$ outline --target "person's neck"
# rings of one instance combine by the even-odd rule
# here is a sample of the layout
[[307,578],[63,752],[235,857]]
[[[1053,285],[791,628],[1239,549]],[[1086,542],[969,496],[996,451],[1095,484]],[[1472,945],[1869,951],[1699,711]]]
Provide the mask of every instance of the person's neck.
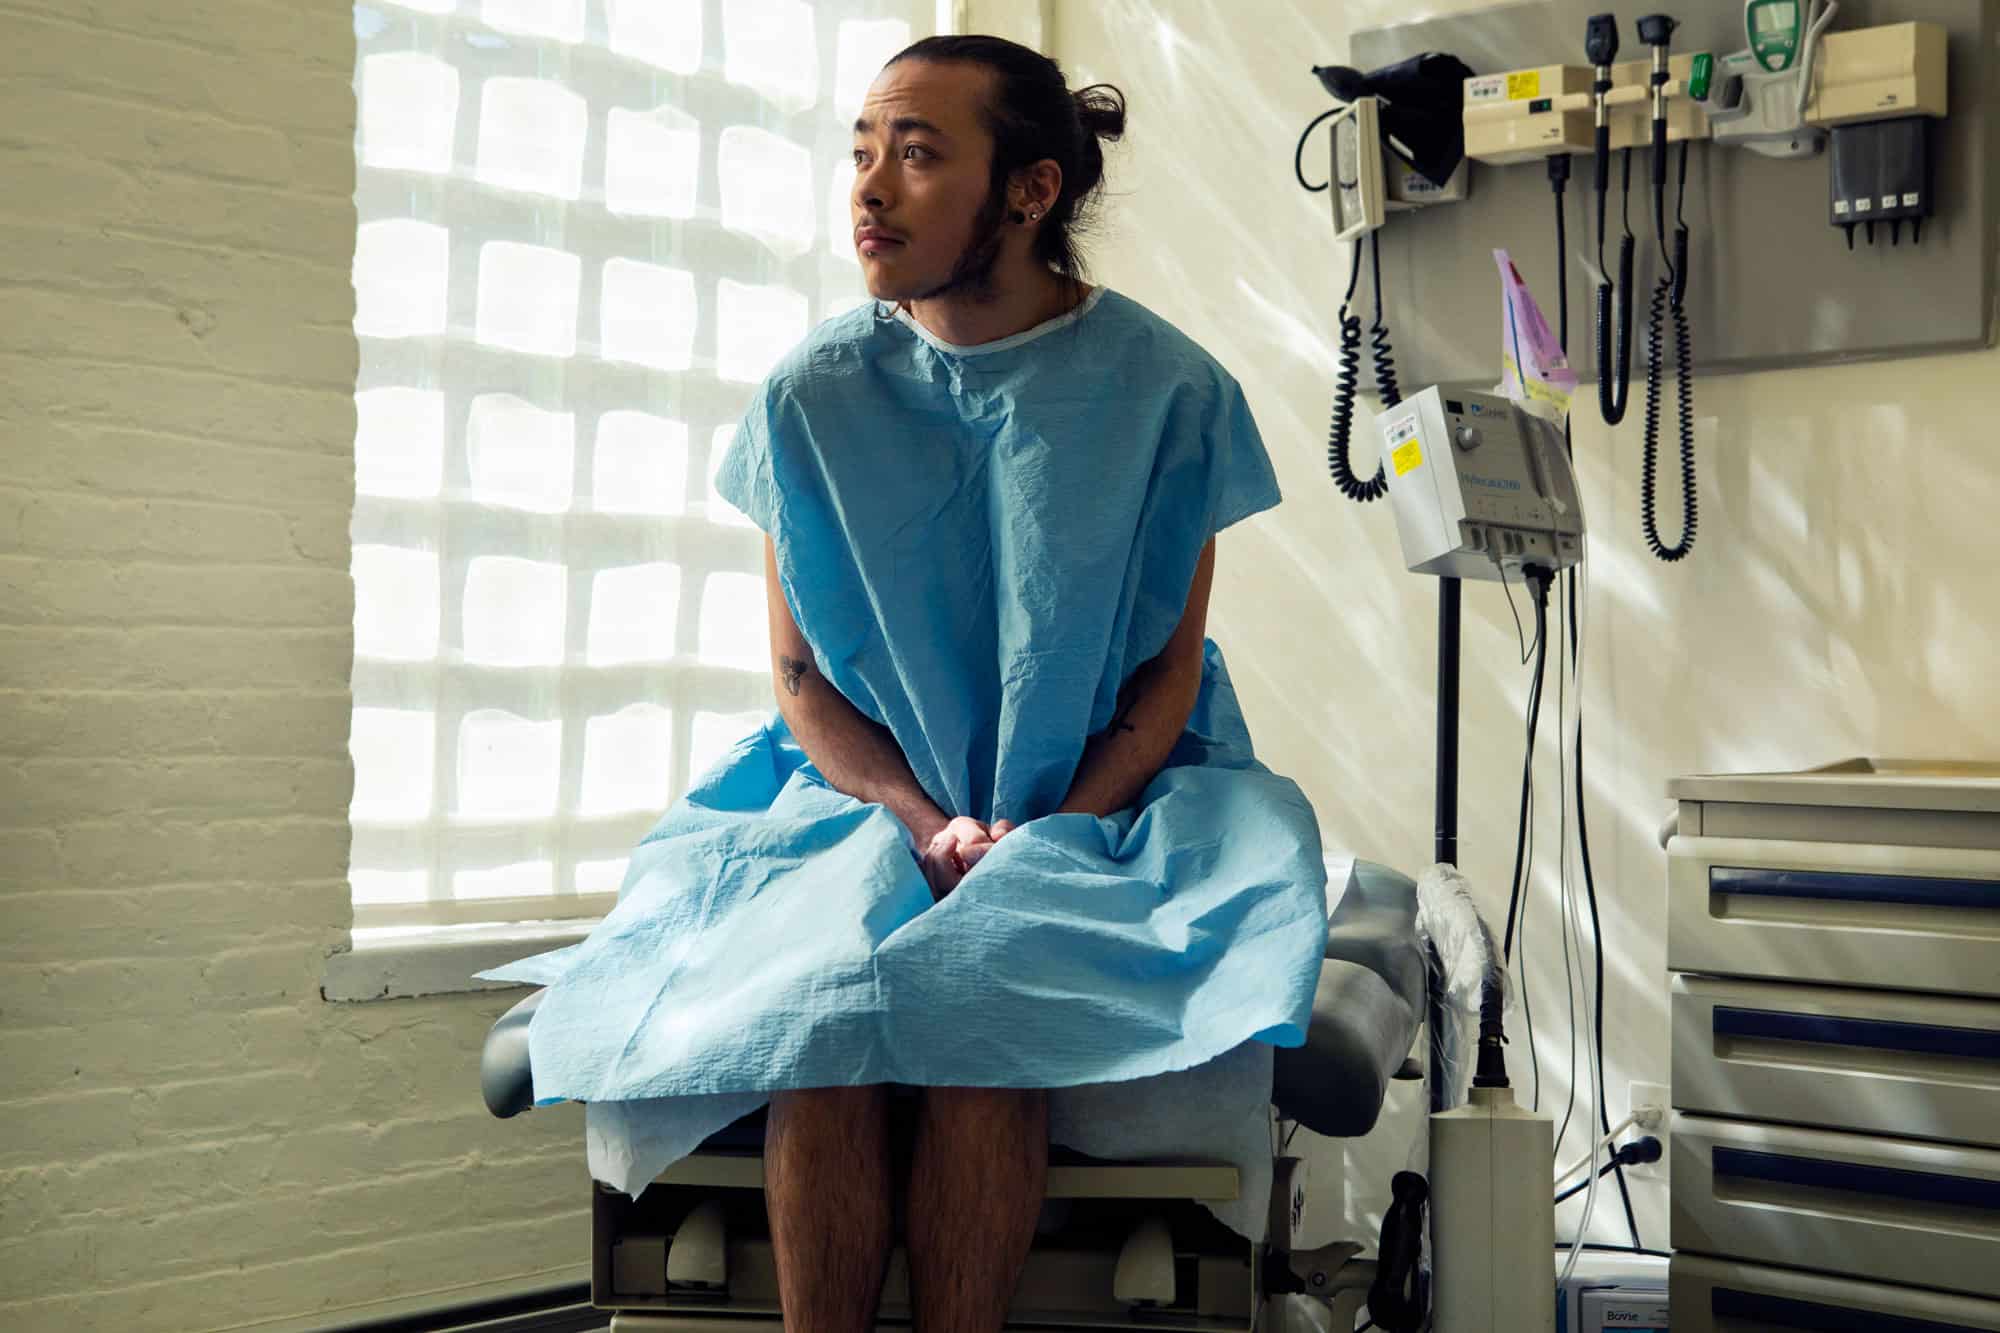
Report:
[[1082,283],[1064,279],[1040,264],[1029,264],[1014,275],[996,271],[987,291],[981,293],[957,292],[934,299],[906,303],[913,317],[938,340],[957,346],[975,346],[1024,332],[1074,309],[1088,289]]

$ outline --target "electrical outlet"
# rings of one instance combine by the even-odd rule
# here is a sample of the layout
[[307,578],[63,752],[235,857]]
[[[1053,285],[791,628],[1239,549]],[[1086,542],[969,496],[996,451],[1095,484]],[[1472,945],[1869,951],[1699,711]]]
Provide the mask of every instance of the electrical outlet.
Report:
[[1662,1146],[1662,1157],[1656,1162],[1635,1164],[1626,1168],[1628,1178],[1665,1182],[1669,1179],[1669,1125],[1671,1117],[1670,1089],[1663,1085],[1634,1082],[1629,1085],[1628,1112],[1639,1113],[1650,1107],[1657,1112],[1656,1124],[1635,1126],[1620,1138],[1622,1142],[1649,1134],[1659,1139]]

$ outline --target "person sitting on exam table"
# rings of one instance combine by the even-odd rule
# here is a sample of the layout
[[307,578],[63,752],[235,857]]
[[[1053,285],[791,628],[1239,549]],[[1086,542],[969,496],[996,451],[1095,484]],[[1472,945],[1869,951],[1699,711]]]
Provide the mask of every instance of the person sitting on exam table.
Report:
[[904,1228],[918,1329],[998,1330],[1029,1250],[1046,1180],[1048,1089],[1190,1069],[1248,1041],[1302,1046],[1325,946],[1325,876],[1315,815],[1298,787],[1257,762],[1219,650],[1204,638],[1217,532],[1280,501],[1272,468],[1239,385],[1198,345],[1136,302],[1082,280],[1074,233],[1104,174],[1101,142],[1123,133],[1124,98],[1107,85],[1071,91],[1053,60],[997,37],[957,36],[922,40],[884,66],[853,128],[855,246],[872,300],[819,326],[758,388],[719,472],[718,490],[764,529],[776,714],[700,779],[635,851],[618,905],[583,943],[481,975],[550,985],[529,1031],[536,1099],[597,1101],[767,1092],[766,1199],[787,1326],[870,1329],[893,1241],[889,1088],[919,1089]]

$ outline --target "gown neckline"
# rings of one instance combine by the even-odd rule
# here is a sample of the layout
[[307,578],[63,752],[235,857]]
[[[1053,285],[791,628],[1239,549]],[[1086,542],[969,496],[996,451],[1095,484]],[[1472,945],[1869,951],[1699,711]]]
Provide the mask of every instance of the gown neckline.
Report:
[[1066,312],[1013,335],[973,345],[963,345],[947,342],[926,329],[903,306],[894,307],[894,318],[909,328],[919,337],[936,349],[957,356],[977,356],[1011,349],[1073,324],[1089,313],[1097,304],[1106,291],[1105,286],[1097,285],[1077,305]]

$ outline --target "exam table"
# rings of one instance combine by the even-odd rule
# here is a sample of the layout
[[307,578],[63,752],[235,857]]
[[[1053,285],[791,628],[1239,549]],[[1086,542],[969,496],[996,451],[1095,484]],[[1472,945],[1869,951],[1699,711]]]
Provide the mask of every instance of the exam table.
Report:
[[[1375,1270],[1352,1243],[1297,1249],[1308,1193],[1302,1160],[1279,1156],[1274,1164],[1267,1240],[1256,1247],[1217,1221],[1200,1202],[1238,1198],[1239,1171],[1226,1161],[1105,1159],[1051,1146],[1044,1213],[1009,1316],[1009,1329],[1296,1329],[1296,1294],[1326,1302],[1330,1328],[1351,1329]],[[761,1155],[764,1109],[724,1128],[662,1174],[635,1199],[602,1183],[593,1184],[592,1303],[613,1313],[613,1333],[742,1333],[783,1328],[763,1203]],[[1357,859],[1330,914],[1326,947],[1305,1046],[1274,1051],[1271,1102],[1277,1115],[1327,1137],[1359,1137],[1374,1127],[1391,1079],[1423,1077],[1408,1056],[1427,1009],[1427,967],[1417,931],[1417,884],[1397,871]],[[482,1052],[482,1092],[491,1113],[508,1118],[532,1106],[527,1027],[543,992],[535,991],[508,1010],[492,1027]],[[897,1244],[883,1290],[879,1327],[905,1329],[910,1323],[906,1258]],[[892,1101],[892,1117],[909,1104]]]

